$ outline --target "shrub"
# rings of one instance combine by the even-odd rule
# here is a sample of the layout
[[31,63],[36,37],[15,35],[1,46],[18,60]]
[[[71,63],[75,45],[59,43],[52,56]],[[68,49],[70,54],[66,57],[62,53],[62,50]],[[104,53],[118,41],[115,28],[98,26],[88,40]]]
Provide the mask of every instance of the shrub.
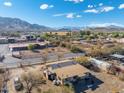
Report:
[[31,44],[29,44],[28,49],[29,50],[34,50],[35,49],[35,45]]
[[76,53],[82,52],[82,50],[81,49],[74,46],[72,47],[71,48],[71,52]]
[[66,45],[67,44],[63,43],[62,42],[61,47],[66,47]]
[[87,67],[92,64],[89,62],[89,57],[83,56],[81,57],[79,57],[75,58],[75,61],[81,64],[86,67]]

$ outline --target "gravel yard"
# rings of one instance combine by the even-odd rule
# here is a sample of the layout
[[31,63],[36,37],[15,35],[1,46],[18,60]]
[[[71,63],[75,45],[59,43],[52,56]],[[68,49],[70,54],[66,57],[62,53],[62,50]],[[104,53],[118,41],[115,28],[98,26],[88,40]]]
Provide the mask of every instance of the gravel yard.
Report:
[[118,78],[112,75],[111,75],[104,73],[94,73],[94,72],[92,73],[104,83],[100,85],[99,86],[96,90],[92,91],[91,89],[87,90],[86,93],[119,93],[117,92],[121,93],[124,93],[124,82],[119,80]]
[[[95,81],[94,85],[98,83],[97,81],[101,81],[103,83],[98,84],[98,85],[93,91],[91,88],[84,90],[82,89],[85,89],[84,86],[81,86],[77,88],[79,89],[86,92],[87,93],[115,93],[119,92],[120,93],[124,93],[124,82],[119,80],[118,78],[112,75],[107,74],[103,72],[98,73],[94,72],[91,71],[91,72],[98,80]],[[11,74],[10,77],[10,82],[9,80],[8,85],[9,93],[24,93],[22,92],[16,92],[13,85],[13,77],[18,76],[22,75],[21,74],[21,73],[31,70],[41,71],[42,74],[42,71],[40,70],[42,66],[40,65],[35,65],[37,66],[27,67],[23,69],[22,68],[16,69],[11,70],[10,73]],[[45,90],[48,89],[57,89],[57,90],[61,87],[57,87],[53,85],[52,84],[51,82],[47,81],[47,84],[42,86],[41,89],[41,90],[45,88]],[[78,91],[77,93],[79,93]]]

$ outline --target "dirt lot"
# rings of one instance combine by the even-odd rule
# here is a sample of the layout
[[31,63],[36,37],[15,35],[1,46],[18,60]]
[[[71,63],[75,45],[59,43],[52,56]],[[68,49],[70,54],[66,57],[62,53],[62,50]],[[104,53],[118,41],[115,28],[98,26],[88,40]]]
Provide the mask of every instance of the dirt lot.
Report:
[[[21,77],[21,75],[25,72],[29,72],[30,71],[34,72],[39,73],[42,75],[43,73],[43,69],[41,69],[45,66],[43,65],[34,65],[36,66],[25,67],[23,68],[13,69],[9,71],[10,75],[9,77],[10,79],[8,82],[8,87],[9,93],[26,93],[23,91],[17,92],[14,87],[14,82],[13,81],[15,77]],[[41,91],[40,93],[44,93],[42,92],[46,91],[51,90],[59,91],[63,91],[60,89],[62,89],[60,85],[60,87],[56,86],[53,85],[52,82],[47,80],[45,85],[43,85],[37,88],[34,88],[32,93],[38,93],[40,92],[37,92],[39,88]],[[51,64],[53,63],[48,63],[48,65]],[[56,93],[60,93],[62,92],[58,92]],[[68,61],[67,59],[66,61]],[[64,62],[63,60],[62,62]],[[54,63],[56,63],[55,61]]]
[[70,51],[64,48],[62,48],[58,47],[60,48],[56,47],[54,48],[50,48],[41,50],[31,51],[21,51],[20,53],[22,57],[22,58],[35,57],[42,57],[43,54],[48,54],[49,53],[50,54],[59,52],[60,53],[64,53],[62,54],[66,53],[70,53],[68,52]]
[[2,87],[2,75],[0,73],[0,91]]
[[[92,74],[98,79],[103,83],[100,83],[96,88],[92,90],[93,89],[89,88],[86,90],[84,91],[87,93],[118,93],[116,92],[124,93],[124,86],[124,82],[120,81],[117,77],[110,75],[107,74],[102,72],[98,73],[94,72],[91,71]],[[15,69],[11,70],[10,73],[11,74],[10,77],[10,81],[8,83],[8,87],[9,93],[24,93],[23,91],[21,92],[16,92],[13,85],[13,78],[17,76],[19,76],[24,72],[30,71],[32,70],[36,70],[34,71],[42,73],[41,67],[42,69],[43,65],[38,65],[36,66],[28,67],[21,69],[23,68]],[[53,82],[47,81],[47,83],[46,84],[41,86],[40,89],[42,92],[36,92],[37,90],[38,89],[34,89],[33,92],[34,93],[42,93],[44,91],[51,89],[58,91],[57,93],[62,93],[60,92],[62,88],[60,87],[55,86],[51,83]],[[80,88],[84,89],[84,86],[80,86]],[[95,84],[97,84],[97,81],[95,81]],[[123,92],[121,92],[122,90]]]
[[112,75],[109,75],[105,73],[93,73],[96,77],[102,81],[103,83],[100,85],[99,86],[97,89],[92,91],[91,89],[87,90],[86,93],[119,93],[117,92],[122,93],[124,93],[124,82],[119,80],[118,78]]

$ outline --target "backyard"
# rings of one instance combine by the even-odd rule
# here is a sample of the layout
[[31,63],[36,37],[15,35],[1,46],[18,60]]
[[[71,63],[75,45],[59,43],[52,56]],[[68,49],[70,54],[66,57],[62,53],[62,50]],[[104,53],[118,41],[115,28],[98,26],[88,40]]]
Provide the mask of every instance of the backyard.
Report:
[[[94,72],[90,71],[93,76],[95,81],[92,87],[88,87],[88,85],[86,85],[84,86],[85,83],[82,81],[81,81],[78,83],[77,83],[75,88],[73,89],[75,92],[76,93],[84,92],[89,93],[115,93],[120,92],[124,93],[122,91],[124,90],[123,85],[124,87],[124,82],[121,81],[116,77],[112,75],[106,74],[108,73],[101,72],[97,73],[99,72]],[[10,73],[10,82],[9,80],[8,85],[9,93],[23,93],[24,90],[19,92],[16,92],[13,85],[13,81],[14,77],[19,76],[20,78],[23,73],[31,71],[39,73],[41,76],[43,72],[42,69],[44,65],[37,65],[35,66],[28,67],[22,68],[14,69],[10,71],[11,75]],[[52,85],[54,84],[50,81],[46,80],[46,84],[44,84],[36,88],[33,88],[33,93],[35,92],[36,93],[63,93],[62,91],[70,91],[66,93],[73,93],[72,90],[69,89],[65,87],[58,86]],[[64,87],[64,90],[63,89]]]

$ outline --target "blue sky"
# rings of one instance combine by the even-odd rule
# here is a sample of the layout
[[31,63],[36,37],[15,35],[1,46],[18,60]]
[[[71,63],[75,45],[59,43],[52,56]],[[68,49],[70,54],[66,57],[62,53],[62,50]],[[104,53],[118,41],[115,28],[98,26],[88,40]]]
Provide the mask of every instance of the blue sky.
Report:
[[7,17],[20,18],[27,21],[31,23],[36,23],[42,25],[53,27],[70,26],[93,26],[104,26],[113,24],[123,26],[124,24],[124,0],[0,0],[0,16]]

